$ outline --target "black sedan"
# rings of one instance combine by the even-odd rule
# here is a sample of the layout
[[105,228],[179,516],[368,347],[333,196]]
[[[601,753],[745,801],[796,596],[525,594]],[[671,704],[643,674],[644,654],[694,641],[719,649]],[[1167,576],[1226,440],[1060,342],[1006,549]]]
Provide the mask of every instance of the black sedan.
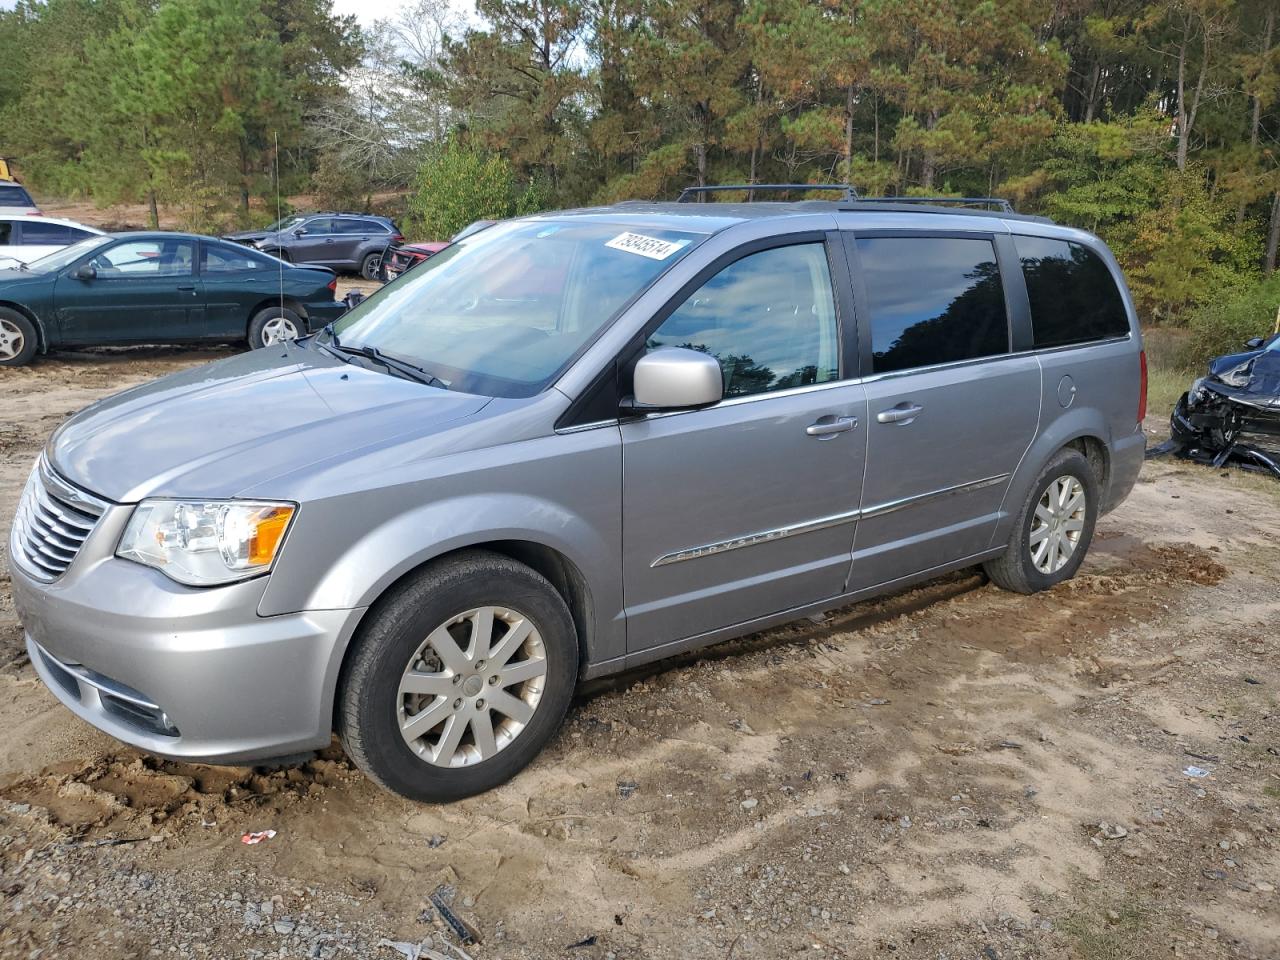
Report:
[[18,269],[0,270],[0,367],[26,364],[38,353],[69,346],[246,341],[256,348],[307,334],[344,313],[347,304],[335,299],[336,277],[329,269],[288,264],[273,257],[215,238],[164,232],[146,232],[90,237]]

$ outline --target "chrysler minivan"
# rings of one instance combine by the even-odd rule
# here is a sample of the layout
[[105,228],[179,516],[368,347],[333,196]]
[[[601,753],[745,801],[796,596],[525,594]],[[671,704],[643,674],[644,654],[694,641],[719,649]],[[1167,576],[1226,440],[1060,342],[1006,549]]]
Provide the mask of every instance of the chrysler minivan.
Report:
[[442,802],[495,787],[529,763],[559,727],[577,683],[906,586],[960,568],[981,564],[995,585],[1024,594],[1047,589],[1077,573],[1098,519],[1130,493],[1142,461],[1146,366],[1133,305],[1114,257],[1095,236],[1014,212],[850,199],[838,202],[630,203],[508,220],[457,242],[314,335],[165,377],[98,402],[60,426],[33,467],[9,540],[13,590],[33,665],[50,690],[81,718],[150,754],[242,765],[316,751],[337,734],[352,760],[377,783],[411,798]]

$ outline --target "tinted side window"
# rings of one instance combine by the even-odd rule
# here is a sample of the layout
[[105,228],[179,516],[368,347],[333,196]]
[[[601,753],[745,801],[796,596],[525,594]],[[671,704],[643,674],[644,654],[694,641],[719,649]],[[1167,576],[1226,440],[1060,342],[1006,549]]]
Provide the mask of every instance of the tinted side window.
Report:
[[36,206],[29,193],[21,185],[9,184],[0,186],[0,205],[31,207]]
[[68,244],[84,236],[80,232],[59,224],[27,221],[22,224],[22,244],[27,245],[41,245]]
[[308,234],[317,235],[315,234],[325,235],[330,234],[335,232],[335,225],[336,221],[328,218],[321,218],[307,221],[301,225]]
[[0,220],[0,245],[8,245],[13,232],[13,221]]
[[988,239],[912,237],[859,238],[856,242],[860,264],[868,294],[874,372],[885,372],[1001,354],[1009,350],[1008,323],[1004,295],[993,243]]
[[769,249],[743,258],[726,267],[691,295],[649,338],[647,347],[676,346],[699,350],[714,355],[722,367],[726,397],[754,394],[837,379],[839,354],[835,306],[824,244],[814,243]]
[[247,251],[226,247],[206,245],[203,249],[202,272],[208,274],[221,274],[252,271],[265,268],[269,263]]
[[1129,323],[1123,300],[1110,270],[1096,254],[1081,245],[1058,240],[1021,236],[1014,238],[1025,278],[1030,304],[1035,347],[1044,348],[1125,336],[1129,333]]

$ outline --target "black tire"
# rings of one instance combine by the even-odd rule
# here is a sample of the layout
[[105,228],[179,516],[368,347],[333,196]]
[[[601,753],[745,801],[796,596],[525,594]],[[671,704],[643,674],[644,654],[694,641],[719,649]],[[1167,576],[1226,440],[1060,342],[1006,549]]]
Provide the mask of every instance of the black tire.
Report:
[[[0,359],[0,367],[15,367],[28,364],[38,352],[38,335],[34,325],[25,315],[8,308],[0,308],[0,353],[7,355]],[[13,356],[7,356],[12,350]]]
[[267,325],[273,321],[281,319],[294,328],[296,337],[306,336],[308,331],[305,321],[294,311],[287,307],[273,306],[265,308],[254,315],[249,324],[247,331],[247,338],[251,349],[258,349],[271,345],[266,340]]
[[[420,802],[449,802],[479,793],[503,784],[530,763],[561,725],[576,684],[579,648],[572,618],[562,598],[545,578],[529,568],[503,556],[483,551],[468,551],[430,565],[378,601],[365,620],[348,653],[338,691],[337,728],[347,755],[370,779],[389,790]],[[487,759],[474,759],[467,766],[438,766],[414,751],[401,734],[399,685],[404,672],[430,633],[464,612],[486,606],[505,607],[531,621],[541,638],[546,667],[541,696],[527,724],[507,744]],[[432,703],[444,706],[447,696]]]
[[362,278],[367,280],[374,281],[379,280],[381,275],[382,253],[370,253],[363,258],[359,272]]
[[[1015,521],[1005,553],[983,564],[985,571],[992,582],[1004,589],[1023,594],[1030,594],[1048,589],[1074,576],[1085,558],[1094,532],[1100,501],[1100,483],[1087,458],[1075,449],[1065,448],[1055,454],[1038,476]],[[1030,538],[1037,507],[1052,483],[1064,477],[1073,477],[1079,481],[1085,495],[1083,525],[1071,554],[1060,568],[1047,573],[1039,569],[1033,560]]]

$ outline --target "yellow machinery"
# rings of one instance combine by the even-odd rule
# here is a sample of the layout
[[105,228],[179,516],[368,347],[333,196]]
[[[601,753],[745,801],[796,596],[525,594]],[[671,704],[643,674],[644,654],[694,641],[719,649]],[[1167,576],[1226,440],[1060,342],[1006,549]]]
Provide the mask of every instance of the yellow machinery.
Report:
[[12,158],[0,157],[0,180],[7,181],[16,181],[16,177],[13,174],[10,164]]

